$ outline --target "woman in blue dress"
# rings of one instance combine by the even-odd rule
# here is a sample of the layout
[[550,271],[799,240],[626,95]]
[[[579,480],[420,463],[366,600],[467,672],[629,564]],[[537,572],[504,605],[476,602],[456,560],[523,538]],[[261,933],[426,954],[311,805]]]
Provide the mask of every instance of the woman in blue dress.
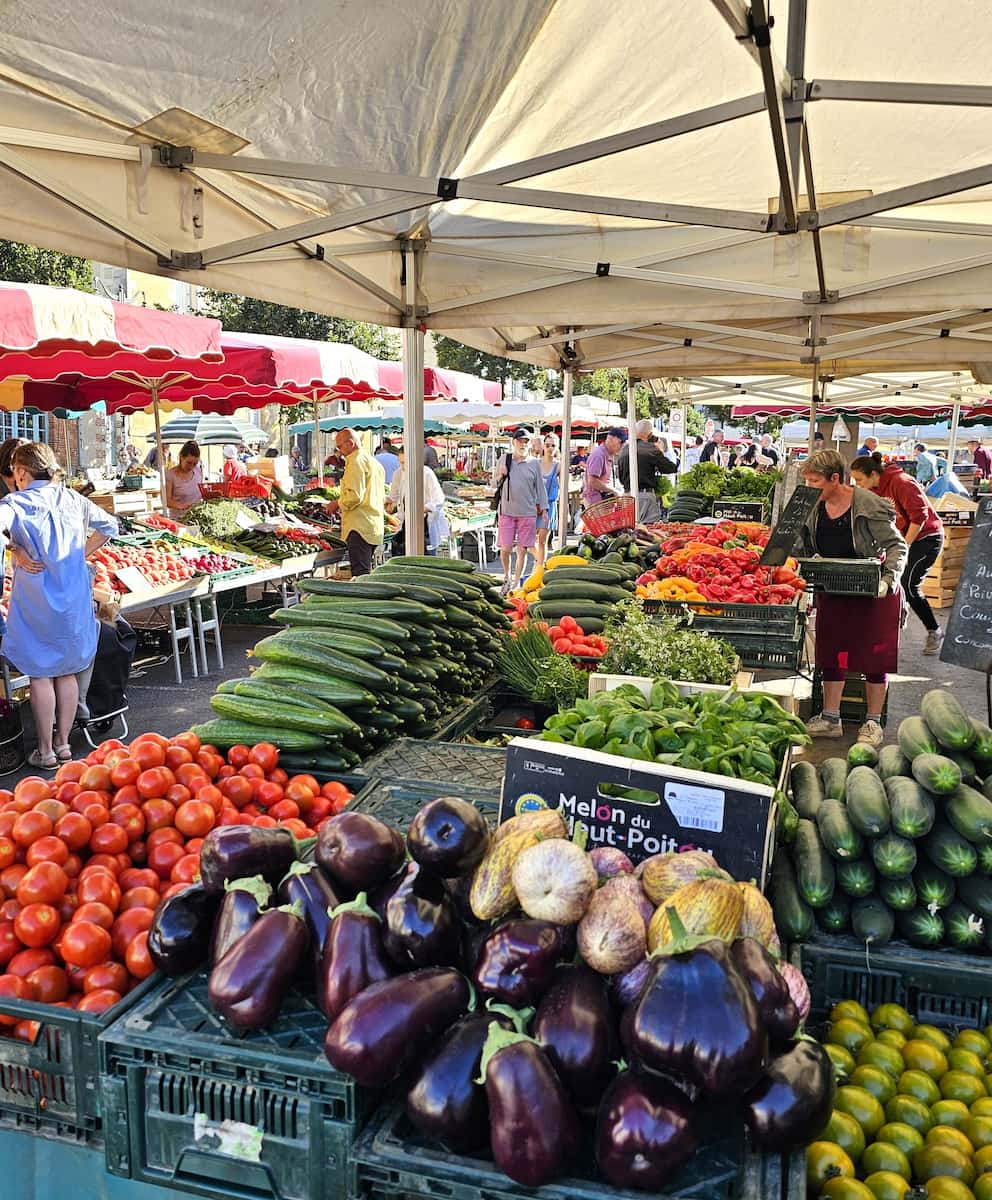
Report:
[[117,521],[77,492],[63,486],[63,473],[50,446],[32,442],[16,449],[11,464],[16,491],[0,499],[0,529],[10,540],[14,574],[1,653],[17,671],[30,677],[30,696],[39,746],[28,758],[35,768],[51,769],[72,756],[68,738],[76,715],[79,691],[76,675],[90,666],[96,654],[98,629],[94,614],[91,579],[86,559],[118,531]]
[[560,463],[558,450],[559,444],[557,435],[549,431],[543,438],[543,443],[540,448],[540,467],[548,498],[549,505],[547,513],[540,516],[537,522],[537,540],[535,552],[535,571],[541,570],[547,557],[548,540],[558,531],[558,508]]

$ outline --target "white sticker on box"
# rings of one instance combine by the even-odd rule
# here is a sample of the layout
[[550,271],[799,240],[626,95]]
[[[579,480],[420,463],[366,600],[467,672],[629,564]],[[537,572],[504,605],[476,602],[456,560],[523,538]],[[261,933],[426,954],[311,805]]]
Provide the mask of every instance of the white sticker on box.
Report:
[[724,829],[725,794],[722,790],[675,782],[665,782],[664,798],[675,819],[682,828],[702,830],[719,833]]
[[234,517],[235,523],[238,528],[246,531],[254,528],[256,524],[255,520],[245,512],[241,511],[236,511]]
[[264,1134],[262,1129],[249,1124],[230,1120],[214,1121],[208,1119],[204,1113],[198,1112],[194,1114],[194,1137],[197,1142],[209,1140],[213,1143],[210,1148],[221,1154],[253,1162],[260,1162]]

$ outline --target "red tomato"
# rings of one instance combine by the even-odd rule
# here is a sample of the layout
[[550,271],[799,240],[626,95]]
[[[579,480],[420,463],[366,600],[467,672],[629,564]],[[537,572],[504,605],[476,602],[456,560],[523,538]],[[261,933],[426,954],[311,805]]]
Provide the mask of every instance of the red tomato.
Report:
[[192,798],[192,793],[189,788],[177,782],[169,788],[166,794],[166,798],[178,809],[184,803]]
[[78,907],[78,899],[75,893],[67,893],[60,902],[58,907],[60,919],[64,925],[69,923]]
[[116,919],[115,914],[106,904],[98,902],[88,902],[80,904],[72,915],[70,923],[86,922],[98,925],[108,930],[112,928]]
[[0,870],[0,891],[7,899],[15,897],[16,889],[21,879],[28,869],[24,864],[18,863]]
[[194,732],[187,732],[177,735],[170,739],[170,745],[184,747],[193,755],[197,754],[202,748],[200,739]]
[[122,995],[114,989],[104,988],[89,992],[80,1000],[77,1006],[77,1011],[101,1014],[107,1011],[122,1000]]
[[208,785],[210,781],[201,767],[197,763],[181,765],[175,772],[178,785],[185,786],[194,796],[201,787]]
[[288,781],[289,777],[287,772],[282,767],[277,767],[275,770],[268,772],[266,777],[269,781],[277,783],[284,786]]
[[73,879],[79,875],[82,869],[83,863],[79,854],[74,852],[69,854],[66,860],[61,866],[70,880],[70,886]]
[[15,843],[20,846],[27,847],[40,838],[50,835],[55,825],[48,816],[40,812],[28,811],[19,815],[12,828],[12,836]]
[[50,948],[22,949],[12,958],[7,968],[9,973],[20,977],[25,978],[38,968],[49,965],[56,965],[56,956]]
[[199,856],[195,854],[185,854],[174,865],[170,874],[170,882],[190,884],[196,880],[199,874]]
[[67,804],[53,798],[38,802],[34,807],[34,811],[43,813],[51,819],[55,823],[63,817],[70,810]]
[[219,789],[211,784],[209,784],[199,789],[196,795],[197,801],[205,803],[211,807],[215,813],[218,813],[223,806],[224,800],[224,795]]
[[142,931],[137,934],[128,946],[125,955],[125,962],[128,970],[135,979],[140,980],[148,978],[156,969],[147,948],[148,932]]
[[65,893],[68,885],[68,878],[62,868],[56,863],[43,861],[29,868],[16,889],[16,898],[21,905],[26,907],[31,904],[57,904]]
[[175,865],[184,855],[184,847],[173,842],[159,844],[149,849],[148,858],[148,866],[155,871],[162,880],[168,880]]
[[83,983],[84,995],[102,988],[108,988],[122,995],[127,990],[128,980],[128,973],[125,965],[117,962],[108,961],[89,968],[86,972]]
[[252,825],[256,827],[267,828],[272,828],[277,826],[278,822],[274,819],[266,815],[260,815],[262,816],[257,816],[252,819]]
[[162,766],[146,769],[139,776],[136,784],[139,794],[146,800],[164,797],[169,789],[176,781],[174,774],[169,768]]
[[67,926],[62,937],[60,949],[62,957],[67,964],[88,968],[107,960],[112,946],[111,933],[99,925],[87,922],[74,922]]
[[265,780],[265,769],[260,765],[251,761],[240,770],[240,774],[245,778],[251,780]]
[[129,855],[133,866],[143,866],[147,860],[147,850],[145,841],[140,840],[129,845]]
[[205,839],[201,837],[187,839],[185,846],[185,850],[187,854],[199,854]]
[[283,786],[273,781],[263,780],[258,783],[256,800],[262,807],[270,808],[280,803],[284,798]]
[[132,743],[130,749],[132,758],[137,762],[143,772],[146,770],[165,766],[165,748],[152,741],[140,740]]
[[228,751],[227,758],[228,763],[239,770],[249,762],[249,746],[239,744],[231,747]]
[[59,766],[54,777],[54,784],[59,785],[71,782],[77,783],[86,769],[86,764],[78,761],[70,761]]
[[69,990],[69,982],[65,971],[59,966],[50,964],[38,967],[27,976],[27,982],[34,987],[38,1002],[53,1004],[60,1002],[67,997]]
[[232,766],[226,763],[218,772],[215,781],[220,781],[231,777],[236,774],[236,769]]
[[67,782],[58,786],[56,792],[56,800],[70,806],[72,800],[77,796],[82,789],[77,782]]
[[[122,913],[133,908],[145,907],[154,909],[160,901],[159,886],[142,886],[132,888],[123,895],[119,910]],[[155,875],[156,885],[160,885],[159,879]]]
[[116,855],[126,851],[129,840],[127,832],[121,825],[109,822],[94,831],[90,841],[90,847],[95,853]]
[[136,841],[142,837],[145,831],[146,823],[145,817],[140,808],[134,804],[120,804],[110,810],[110,822],[124,830],[128,843]]
[[345,802],[349,801],[353,798],[353,794],[344,784],[339,781],[330,781],[323,785],[321,791],[322,795],[333,801],[337,800],[341,800]]
[[16,954],[21,950],[22,944],[17,936],[13,920],[0,920],[0,967],[5,967]]
[[313,825],[322,820],[330,816],[334,811],[333,803],[324,796],[319,796],[313,800],[307,811],[307,820]]
[[17,858],[18,848],[12,839],[5,837],[0,837],[0,870],[5,869],[15,863]]
[[[279,824],[294,834],[294,836],[300,839],[310,836],[311,832],[309,828],[302,820],[291,818],[291,819],[280,821]],[[257,819],[262,821],[262,818]]]
[[177,746],[169,746],[165,752],[165,766],[174,772],[180,765],[194,764],[194,757],[190,751],[183,747]]
[[42,800],[50,798],[54,791],[54,782],[35,776],[30,776],[18,782],[14,787],[13,796],[15,800],[28,802],[32,806]]
[[88,860],[83,872],[99,868],[110,874],[114,879],[120,872],[122,866],[115,855],[100,852],[92,854]]
[[223,758],[214,750],[204,747],[196,756],[196,761],[202,768],[207,776],[211,779],[215,778],[220,769],[224,764]]
[[0,812],[0,837],[10,837],[13,826],[19,814],[11,810]]
[[114,955],[118,960],[123,960],[129,945],[138,934],[149,929],[154,921],[154,911],[150,908],[132,908],[118,917],[111,932]]
[[118,880],[119,885],[124,893],[136,888],[145,887],[158,888],[159,884],[158,876],[152,871],[146,868],[131,868],[122,872]]
[[146,828],[149,834],[164,828],[170,828],[174,825],[175,807],[168,800],[161,798],[145,801],[141,806],[141,810],[145,818]]
[[251,802],[253,789],[251,780],[241,775],[236,774],[220,782],[219,789],[223,796],[236,808],[240,808]]
[[105,905],[114,912],[118,910],[121,900],[121,890],[114,876],[103,870],[91,871],[87,868],[80,877],[77,893],[80,904],[95,902]]
[[[283,799],[269,809],[269,815],[278,821],[285,821],[290,819],[299,817],[300,813],[300,806],[291,799]],[[312,801],[312,795],[307,793],[310,797]]]
[[8,920],[12,922],[22,907],[15,897],[1,901],[0,906],[0,920]]
[[311,800],[320,792],[320,786],[312,779],[313,786],[303,782],[303,777],[295,777],[284,787],[285,798],[298,804],[302,802]]
[[[25,861],[29,868],[44,862],[50,862],[62,867],[69,858],[69,847],[58,835],[50,835],[39,839],[29,847],[25,857]],[[0,863],[2,863],[2,854],[0,854]],[[58,829],[58,822],[54,828]]]
[[188,837],[205,837],[215,825],[216,814],[212,806],[204,800],[198,799],[188,801],[179,807],[176,813],[176,827],[180,832]]
[[142,772],[142,768],[137,761],[129,757],[125,757],[111,769],[111,782],[114,789],[120,789],[126,786],[134,785]]
[[275,770],[279,764],[277,747],[271,743],[261,742],[253,746],[249,752],[249,764],[258,764],[265,772]]
[[[0,976],[0,999],[17,1000],[33,1000],[36,994],[33,986],[25,979],[10,974]],[[20,1020],[18,1016],[10,1016],[0,1013],[0,1026],[6,1026],[11,1027],[17,1025]]]
[[31,903],[23,908],[15,919],[15,932],[25,946],[32,948],[38,948],[50,945],[59,932],[61,925],[58,911],[52,905],[45,903]]
[[146,845],[149,850],[165,842],[172,842],[181,845],[184,843],[183,835],[172,825],[151,831],[146,840]]
[[109,819],[109,807],[105,804],[101,802],[92,802],[87,804],[78,811],[89,821],[94,830],[107,823]]
[[121,785],[112,785],[112,774],[109,768],[104,765],[88,766],[78,781],[83,790],[90,789],[109,793],[115,787]]

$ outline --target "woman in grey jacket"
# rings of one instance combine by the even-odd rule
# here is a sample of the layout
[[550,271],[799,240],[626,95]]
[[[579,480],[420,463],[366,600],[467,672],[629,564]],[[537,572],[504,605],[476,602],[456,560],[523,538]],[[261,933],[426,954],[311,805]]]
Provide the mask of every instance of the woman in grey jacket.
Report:
[[867,716],[859,731],[858,740],[877,747],[885,739],[881,721],[889,674],[897,669],[902,600],[899,584],[908,554],[906,543],[896,527],[893,504],[874,493],[844,483],[845,465],[839,454],[829,449],[813,453],[803,464],[805,483],[821,492],[801,535],[805,553],[830,558],[878,558],[883,561],[878,597],[853,597],[818,594],[816,609],[815,662],[823,677],[823,712],[806,724],[812,737],[843,737],[839,708],[847,673],[860,673],[866,676]]

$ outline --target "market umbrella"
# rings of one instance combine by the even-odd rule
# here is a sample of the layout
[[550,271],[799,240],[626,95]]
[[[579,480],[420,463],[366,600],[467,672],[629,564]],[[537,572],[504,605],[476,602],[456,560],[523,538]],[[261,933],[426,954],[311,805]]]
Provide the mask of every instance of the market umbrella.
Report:
[[[402,417],[379,414],[364,414],[319,419],[319,428],[321,432],[336,432],[349,428],[359,431],[369,431],[383,433],[402,433],[404,427]],[[440,421],[424,420],[424,432],[441,436],[457,436],[461,431],[455,427]],[[288,426],[288,432],[293,435],[313,431],[313,421],[301,421]]]
[[245,443],[258,445],[269,441],[269,434],[257,426],[236,418],[211,414],[192,414],[179,416],[168,422],[155,434],[149,434],[146,440],[151,443],[158,438],[164,443],[181,443],[192,440],[203,446]]

